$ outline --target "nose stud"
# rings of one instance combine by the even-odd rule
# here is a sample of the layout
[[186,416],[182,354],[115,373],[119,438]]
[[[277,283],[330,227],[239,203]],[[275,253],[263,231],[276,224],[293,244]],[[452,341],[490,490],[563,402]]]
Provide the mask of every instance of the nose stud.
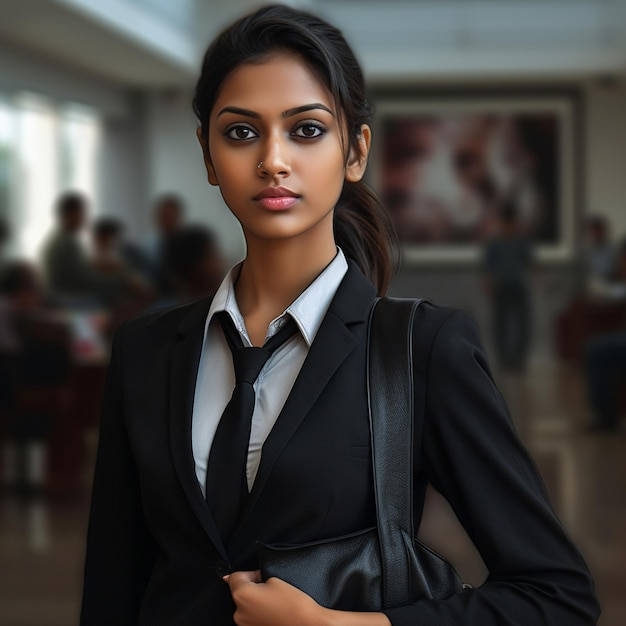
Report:
[[261,169],[262,165],[263,165],[263,161],[260,161],[257,166],[257,169]]

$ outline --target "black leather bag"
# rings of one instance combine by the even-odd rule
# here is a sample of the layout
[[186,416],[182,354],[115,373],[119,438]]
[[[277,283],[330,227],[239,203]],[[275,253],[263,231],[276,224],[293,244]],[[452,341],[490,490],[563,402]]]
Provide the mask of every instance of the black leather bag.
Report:
[[308,544],[290,545],[257,544],[263,580],[275,576],[299,588],[325,607],[353,611],[373,611],[407,605],[421,599],[443,599],[463,590],[463,586],[451,565],[415,538],[413,523],[412,482],[414,417],[413,412],[413,378],[412,327],[420,300],[380,298],[375,303],[370,316],[368,335],[368,387],[375,494],[378,526],[348,535]]

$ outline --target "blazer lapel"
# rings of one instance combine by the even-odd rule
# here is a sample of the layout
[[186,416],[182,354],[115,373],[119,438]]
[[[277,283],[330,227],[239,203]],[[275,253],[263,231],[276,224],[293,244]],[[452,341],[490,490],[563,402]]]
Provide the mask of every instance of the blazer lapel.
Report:
[[[307,355],[306,359],[281,412],[273,428],[263,446],[260,466],[250,496],[247,500],[238,527],[243,525],[257,502],[278,457],[300,425],[338,368],[353,350],[359,342],[350,328],[353,324],[365,322],[376,293],[374,287],[363,275],[354,263],[350,261],[348,272],[342,281]],[[235,544],[239,534],[235,531],[230,544]]]
[[172,352],[170,374],[170,443],[173,462],[182,488],[193,510],[212,541],[224,559],[228,558],[212,516],[197,481],[193,456],[191,431],[195,385],[204,336],[204,327],[211,300],[204,300],[193,306],[180,324]]

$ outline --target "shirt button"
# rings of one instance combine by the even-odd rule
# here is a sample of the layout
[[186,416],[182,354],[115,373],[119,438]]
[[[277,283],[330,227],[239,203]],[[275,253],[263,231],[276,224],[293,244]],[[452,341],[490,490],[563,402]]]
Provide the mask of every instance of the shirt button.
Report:
[[219,578],[222,578],[227,575],[232,573],[232,569],[227,561],[223,560],[216,561],[216,568],[215,566],[216,573]]

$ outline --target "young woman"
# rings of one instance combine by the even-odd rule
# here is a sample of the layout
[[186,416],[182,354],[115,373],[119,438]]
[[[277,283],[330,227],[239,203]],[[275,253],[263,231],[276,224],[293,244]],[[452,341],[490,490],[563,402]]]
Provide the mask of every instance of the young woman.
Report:
[[[416,519],[420,519],[427,483],[432,483],[451,503],[491,571],[483,587],[440,601],[426,601],[377,613],[352,613],[325,608],[280,579],[259,580],[255,542],[296,544],[348,534],[375,525],[366,382],[366,320],[377,292],[385,292],[391,275],[389,227],[384,211],[362,181],[372,135],[361,70],[339,31],[313,16],[285,7],[268,7],[240,20],[220,35],[207,52],[193,105],[200,122],[198,132],[210,183],[219,187],[225,201],[242,226],[247,244],[247,258],[230,272],[214,298],[130,321],[116,335],[105,399],[88,540],[82,624],[291,626],[358,625],[586,625],[595,623],[598,610],[589,573],[552,512],[536,471],[512,429],[506,408],[491,379],[474,323],[461,313],[425,304],[418,311],[415,334],[429,339],[428,368],[415,392],[425,394],[426,413],[415,437],[414,482]],[[235,384],[231,352],[222,327],[224,310],[244,346],[260,346],[293,319],[296,332],[271,355],[254,384],[256,396],[244,470],[245,496],[234,521],[224,527],[217,514],[236,465],[214,475],[211,448]]]

